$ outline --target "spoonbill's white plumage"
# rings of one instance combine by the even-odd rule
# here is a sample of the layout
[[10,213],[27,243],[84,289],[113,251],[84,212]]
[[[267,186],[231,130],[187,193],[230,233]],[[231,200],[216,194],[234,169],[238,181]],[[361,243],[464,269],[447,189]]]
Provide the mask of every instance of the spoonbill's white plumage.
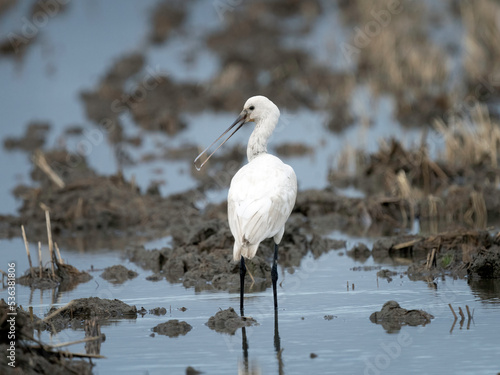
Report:
[[255,256],[260,242],[267,238],[273,237],[276,244],[280,243],[284,233],[286,223],[295,203],[297,188],[296,176],[292,168],[273,155],[263,153],[239,170],[232,180],[228,195],[228,219],[230,228],[235,240],[233,251],[234,260],[240,260],[241,256],[251,259]]
[[278,158],[267,153],[267,143],[278,122],[280,111],[274,103],[264,96],[254,96],[247,100],[242,111],[236,121],[210,146],[206,149],[195,159],[195,163],[211,146],[237,125],[238,126],[199,167],[200,169],[212,155],[219,148],[238,130],[246,123],[255,122],[255,127],[249,139],[247,150],[248,163],[239,170],[233,178],[230,185],[228,196],[228,219],[230,228],[235,240],[233,251],[234,260],[240,261],[240,309],[243,316],[244,279],[246,271],[245,258],[250,259],[254,257],[261,241],[267,238],[273,238],[275,243],[272,275],[274,306],[277,310],[277,299],[276,284],[278,276],[277,267],[278,246],[283,236],[286,222],[294,206],[297,192],[297,180],[293,169]]

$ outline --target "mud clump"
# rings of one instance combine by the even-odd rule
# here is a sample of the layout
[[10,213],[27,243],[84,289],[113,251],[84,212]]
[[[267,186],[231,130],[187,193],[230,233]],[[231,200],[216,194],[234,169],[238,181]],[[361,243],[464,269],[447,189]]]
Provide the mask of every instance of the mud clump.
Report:
[[45,144],[46,136],[50,129],[50,124],[43,122],[33,122],[28,124],[24,135],[20,138],[16,138],[8,137],[4,139],[4,145],[5,149],[10,150],[20,149],[27,151],[33,151],[38,148],[40,148]]
[[128,269],[122,265],[114,265],[116,266],[107,267],[104,271],[100,276],[104,279],[110,282],[115,284],[119,284],[123,283],[128,280],[132,279],[138,276],[137,272]]
[[187,16],[185,6],[187,5],[182,1],[178,1],[174,2],[170,1],[162,1],[152,10],[151,28],[149,38],[150,41],[155,44],[161,44],[167,40],[171,32],[182,25]]
[[149,310],[149,314],[161,316],[159,315],[165,315],[167,312],[166,308],[162,307],[157,307],[153,309],[151,309]]
[[350,257],[353,258],[362,262],[363,262],[368,259],[371,255],[371,251],[366,245],[362,243],[358,243],[345,253]]
[[[85,375],[89,375],[93,374],[93,364],[84,360],[69,359],[61,352],[48,350],[43,347],[22,345],[16,347],[15,354],[15,369],[8,365],[9,361],[9,357],[3,354],[0,358],[0,369],[2,369],[2,374],[7,375],[15,375],[19,374],[34,375],[65,375],[69,373]],[[4,353],[9,353],[9,344],[0,344],[0,350]]]
[[167,258],[171,249],[167,248],[147,250],[142,246],[137,246],[127,249],[126,252],[127,256],[130,261],[136,264],[142,268],[147,270],[151,270],[155,273],[147,278],[151,280],[157,281],[163,279],[164,275],[160,273]]
[[474,258],[471,262],[468,269],[468,273],[471,277],[476,278],[478,277],[484,279],[500,279],[500,247],[495,245],[488,249],[484,249],[480,250],[478,254]]
[[80,97],[83,103],[87,118],[99,125],[108,137],[111,143],[115,143],[125,141],[123,132],[123,128],[119,119],[120,114],[126,111],[128,106],[132,100],[132,96],[126,93],[124,88],[126,81],[130,79],[140,72],[144,65],[145,57],[138,53],[125,54],[119,59],[115,61],[102,78],[95,89],[81,92]]
[[452,231],[444,232],[429,236],[413,235],[398,236],[382,238],[375,242],[372,249],[372,256],[376,262],[394,262],[395,259],[403,257],[412,259],[413,263],[408,268],[407,274],[411,281],[420,280],[430,281],[439,276],[447,275],[462,278],[467,275],[477,278],[498,278],[500,274],[500,250],[498,236],[494,237],[486,230],[472,230],[458,229]]
[[175,319],[176,320],[170,320],[164,323],[159,324],[152,329],[152,331],[158,333],[159,335],[163,335],[171,337],[177,337],[181,335],[186,335],[193,327],[184,321],[180,321]]
[[[228,226],[226,217],[207,220],[194,219],[190,224],[190,230],[178,234],[172,248],[163,248],[159,250],[147,250],[142,247],[135,247],[127,250],[129,259],[143,268],[152,270],[154,274],[148,277],[148,280],[158,280],[164,277],[171,282],[182,282],[185,287],[193,287],[197,290],[220,290],[239,291],[239,262],[234,262],[231,250],[234,240]],[[285,267],[299,266],[304,256],[310,251],[316,257],[333,249],[345,247],[345,241],[338,241],[314,235],[308,238],[301,215],[292,215],[279,250],[278,262]],[[254,278],[254,284],[249,277],[245,279],[245,290],[250,291],[261,291],[271,286],[271,265],[274,249],[272,240],[264,240],[258,250],[257,256],[247,262],[246,266]]]
[[186,369],[186,375],[198,375],[204,373],[200,371],[199,371],[194,368],[190,366],[189,365]]
[[53,233],[61,238],[74,236],[74,232],[83,233],[93,232],[97,235],[108,230],[116,229],[135,235],[139,229],[152,236],[156,233],[165,231],[165,227],[170,228],[174,231],[182,226],[178,232],[185,231],[184,223],[177,219],[181,217],[188,221],[195,220],[200,213],[192,204],[194,196],[191,191],[163,198],[154,194],[142,193],[133,181],[128,181],[119,173],[112,176],[99,176],[90,168],[82,156],[61,150],[44,153],[46,164],[63,180],[63,186],[56,186],[46,173],[36,167],[32,170],[32,178],[41,185],[35,188],[26,186],[18,186],[15,192],[17,197],[22,199],[23,203],[19,211],[19,217],[8,221],[11,228],[18,228],[21,223],[31,223],[26,228],[28,236],[36,237],[46,231],[44,211],[40,209],[41,204],[47,206],[50,211]]
[[[500,201],[496,182],[500,175],[495,162],[489,162],[493,158],[482,148],[499,128],[492,125],[493,121],[487,111],[478,106],[471,115],[482,136],[470,132],[470,127],[460,124],[438,125],[439,131],[447,141],[445,159],[431,160],[429,148],[424,138],[420,147],[407,149],[398,141],[393,139],[381,145],[377,153],[367,154],[360,150],[353,156],[359,161],[355,174],[350,173],[341,168],[330,172],[329,180],[335,186],[353,186],[360,189],[368,195],[357,204],[366,207],[366,217],[369,223],[387,223],[400,227],[406,227],[416,218],[431,220],[441,220],[450,224],[458,221],[474,228],[485,228],[488,221],[499,216]],[[467,155],[476,155],[475,160]],[[466,139],[468,144],[463,144]]]
[[359,228],[359,231],[369,228],[372,223],[388,224],[399,227],[403,219],[400,205],[398,200],[377,197],[363,198],[354,198],[342,196],[334,192],[332,188],[328,188],[323,190],[307,190],[299,192],[293,212],[303,214],[310,222],[310,226],[314,228],[317,233],[330,233],[334,228],[339,230],[352,231],[353,227]]
[[370,317],[371,322],[382,325],[384,329],[390,332],[394,332],[399,331],[401,327],[407,325],[412,326],[425,325],[431,322],[434,316],[422,310],[408,310],[400,307],[400,305],[395,301],[389,301],[385,303],[380,311],[372,313]]
[[84,271],[80,271],[73,266],[68,264],[56,263],[53,276],[51,268],[44,268],[40,271],[40,267],[34,267],[27,270],[23,276],[18,279],[19,284],[39,289],[50,289],[58,287],[60,291],[69,291],[75,288],[78,284],[87,282],[92,279],[91,275]]
[[459,229],[455,231],[441,233],[427,237],[417,236],[410,240],[392,244],[388,251],[393,256],[401,251],[407,252],[414,257],[415,262],[408,267],[407,273],[410,280],[424,280],[429,281],[438,276],[447,275],[462,278],[467,275],[478,278],[494,278],[500,276],[500,262],[497,261],[498,251],[497,239],[492,237],[487,231]]
[[280,145],[276,147],[276,153],[280,156],[288,157],[295,156],[302,156],[311,154],[315,151],[313,148],[307,145],[300,143],[286,143]]
[[[194,84],[191,85],[187,84],[179,85],[166,76],[160,75],[154,77],[155,83],[155,90],[149,91],[144,100],[138,101],[130,107],[130,111],[135,123],[143,129],[151,131],[161,131],[170,135],[174,135],[186,127],[185,122],[180,117],[182,109],[187,109],[185,103],[201,94],[201,90]],[[151,84],[145,81],[136,86],[136,92],[148,91],[143,87],[147,87]],[[181,96],[175,96],[175,91]]]
[[137,310],[135,306],[131,306],[119,300],[101,299],[98,297],[90,297],[88,298],[84,298],[72,300],[69,304],[59,310],[54,307],[48,312],[51,313],[58,310],[58,315],[65,317],[71,316],[75,318],[86,319],[93,317],[103,318],[107,319],[117,317],[136,317],[137,313]]
[[211,329],[217,332],[222,333],[227,333],[233,336],[238,328],[253,326],[258,324],[256,320],[250,317],[241,317],[236,313],[234,309],[231,307],[225,310],[222,310],[216,313],[215,316],[210,317],[206,325]]
[[387,279],[388,283],[392,281],[392,276],[398,275],[397,274],[397,272],[391,271],[387,269],[383,269],[377,272],[377,277]]
[[76,327],[80,327],[83,320],[94,318],[99,322],[113,318],[135,319],[137,316],[137,310],[136,306],[131,306],[119,300],[101,299],[97,297],[91,297],[87,298],[82,298],[73,300],[66,305],[60,308],[52,307],[45,319],[49,325],[59,331],[69,326]]
[[[179,239],[178,245],[173,248],[163,248],[159,250],[147,250],[142,247],[138,247],[128,250],[128,255],[130,260],[144,268],[153,270],[154,274],[150,279],[155,280],[164,276],[169,282],[182,282],[185,287],[193,287],[197,290],[215,289],[220,290],[231,290],[239,285],[239,267],[237,261],[233,263],[231,249],[233,240],[226,221],[215,219],[203,222],[193,223],[191,231],[188,235],[184,235],[184,239]],[[271,268],[262,257],[257,256],[249,262],[247,266],[253,274],[256,281],[255,290],[263,290],[271,285],[270,274]],[[250,280],[246,280],[249,284]]]

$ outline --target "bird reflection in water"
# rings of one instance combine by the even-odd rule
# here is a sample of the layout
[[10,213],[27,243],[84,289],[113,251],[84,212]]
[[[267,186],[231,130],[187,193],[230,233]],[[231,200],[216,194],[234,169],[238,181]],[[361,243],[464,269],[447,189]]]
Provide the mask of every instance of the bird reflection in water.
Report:
[[[262,372],[256,361],[249,362],[249,348],[248,341],[246,333],[246,327],[242,327],[242,346],[243,360],[239,364],[238,374],[247,375],[260,375]],[[278,365],[278,374],[284,374],[284,366],[282,358],[282,354],[281,341],[279,333],[278,312],[279,311],[275,310],[274,319],[274,346],[276,354]]]

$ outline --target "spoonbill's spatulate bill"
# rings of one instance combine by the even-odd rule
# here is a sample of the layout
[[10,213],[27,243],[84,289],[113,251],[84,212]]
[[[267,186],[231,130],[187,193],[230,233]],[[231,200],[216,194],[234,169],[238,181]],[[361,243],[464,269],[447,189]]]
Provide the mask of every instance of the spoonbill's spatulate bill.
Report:
[[[235,240],[233,251],[234,261],[240,261],[240,312],[244,316],[244,280],[246,272],[245,258],[251,259],[255,256],[260,242],[267,238],[273,238],[275,243],[273,265],[271,271],[275,311],[278,307],[276,286],[278,277],[277,268],[278,246],[283,236],[286,222],[294,206],[297,192],[297,180],[293,169],[278,158],[267,153],[267,143],[278,122],[280,111],[274,103],[264,96],[254,96],[247,100],[241,113],[234,123],[217,139],[195,159],[195,166],[199,170],[224,143],[245,124],[249,122],[255,122],[255,127],[248,142],[247,155],[249,163],[242,167],[232,179],[228,195],[228,219],[230,228]],[[196,164],[209,149],[235,126],[236,128],[200,165]]]

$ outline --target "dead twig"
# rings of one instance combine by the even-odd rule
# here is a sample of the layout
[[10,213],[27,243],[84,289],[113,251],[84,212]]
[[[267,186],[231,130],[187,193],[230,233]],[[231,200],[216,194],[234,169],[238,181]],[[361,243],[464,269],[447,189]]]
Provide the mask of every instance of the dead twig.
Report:
[[451,304],[448,304],[448,305],[450,309],[453,314],[455,320],[459,319],[458,318]]
[[[74,344],[79,342],[72,342],[61,344],[57,344],[53,346],[49,344],[46,344],[38,340],[31,336],[26,335],[26,339],[27,339],[36,343],[39,346],[32,346],[29,348],[40,348],[48,351],[52,348]],[[57,353],[68,358],[76,357],[77,358],[106,358],[105,356],[94,354],[73,353],[68,351],[58,351],[53,353]],[[87,339],[82,340],[83,341],[91,341]],[[97,338],[90,338],[93,339],[99,339]]]
[[426,267],[427,269],[431,269],[433,265],[434,265],[436,261],[435,256],[436,258],[436,248],[433,248],[429,256],[429,253],[428,255]]
[[470,310],[468,305],[466,305],[466,310],[468,315],[468,319],[471,320],[473,317],[471,314]]
[[51,230],[50,214],[48,210],[45,210],[46,223],[47,229],[48,241],[50,258],[52,274],[53,278],[55,278],[54,261],[54,257],[53,244]]
[[472,319],[472,313],[471,315],[469,307],[470,306],[466,305],[467,314],[468,316],[467,329],[471,328],[470,327],[470,323]]
[[57,315],[63,311],[67,309],[73,305],[73,301],[70,301],[69,303],[62,307],[54,311],[50,314],[45,317],[42,321],[45,322],[49,321],[51,318]]
[[22,233],[23,238],[27,254],[29,263],[31,277],[34,278],[34,270],[32,264],[31,256],[30,253],[29,246],[26,235],[24,227],[24,225],[21,225]]
[[39,240],[38,244],[38,248],[39,262],[39,274],[40,280],[42,277],[42,262],[41,247],[41,243]]
[[410,247],[416,244],[417,243],[422,241],[422,239],[418,238],[420,239],[415,239],[405,242],[397,244],[392,247],[392,249],[397,250],[398,250]]
[[101,336],[96,336],[94,337],[89,337],[79,340],[68,342],[56,344],[52,345],[53,344],[44,344],[48,347],[52,349],[63,347],[86,342],[93,341],[101,339]]
[[42,151],[39,150],[35,151],[35,152],[33,156],[33,160],[36,165],[60,188],[64,188],[65,187],[65,183],[64,182],[61,178],[49,165]]
[[59,264],[64,264],[64,262],[61,256],[58,246],[56,242],[54,242],[54,246],[56,251],[56,253],[58,260]]

